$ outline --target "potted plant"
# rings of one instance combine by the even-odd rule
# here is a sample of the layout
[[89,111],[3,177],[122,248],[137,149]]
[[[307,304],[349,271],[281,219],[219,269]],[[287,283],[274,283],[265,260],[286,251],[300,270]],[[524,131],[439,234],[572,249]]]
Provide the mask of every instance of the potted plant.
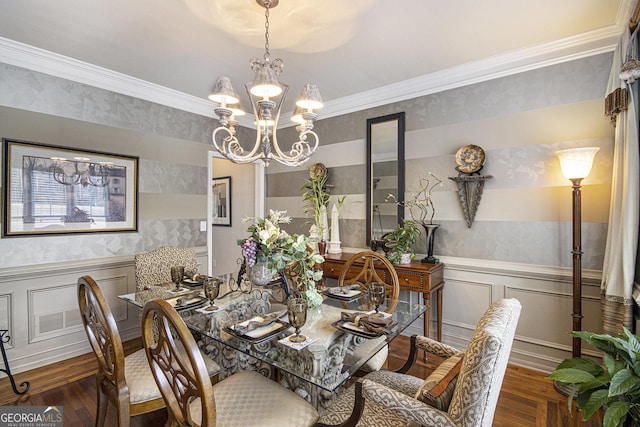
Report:
[[435,232],[440,225],[432,223],[435,215],[435,207],[433,201],[433,192],[436,186],[442,186],[442,181],[429,171],[428,177],[420,177],[420,190],[414,195],[412,199],[399,203],[393,194],[389,194],[384,201],[390,201],[404,207],[406,212],[412,221],[420,224],[425,230],[426,234],[427,256],[421,261],[427,263],[435,263],[439,261],[433,256]]
[[583,420],[587,420],[601,408],[605,408],[603,423],[603,427],[631,426],[640,425],[640,339],[625,328],[621,334],[614,336],[583,331],[579,332],[570,332],[572,336],[579,337],[604,352],[604,366],[599,365],[590,359],[583,357],[567,359],[560,363],[548,378],[572,387],[568,398],[569,408],[574,397],[578,408],[583,412]]
[[[326,249],[326,242],[330,228],[327,224],[327,209],[330,199],[330,193],[327,186],[328,172],[324,164],[318,163],[313,165],[309,169],[309,177],[305,182],[301,189],[303,191],[302,198],[305,204],[304,209],[305,214],[311,213],[313,218],[313,223],[318,234],[318,242],[320,254],[324,254]],[[338,209],[341,209],[346,197],[345,195],[337,201]]]
[[394,263],[405,264],[409,264],[415,256],[415,252],[413,251],[413,247],[417,241],[420,231],[415,222],[411,221],[405,221],[403,225],[399,225],[385,236],[386,243],[385,244],[389,250],[386,255],[389,260]]

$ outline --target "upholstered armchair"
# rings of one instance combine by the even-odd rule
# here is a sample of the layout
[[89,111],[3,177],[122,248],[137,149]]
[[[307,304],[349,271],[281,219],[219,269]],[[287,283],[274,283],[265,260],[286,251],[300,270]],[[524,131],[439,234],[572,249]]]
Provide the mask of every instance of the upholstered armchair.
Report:
[[134,265],[135,277],[138,291],[148,286],[170,283],[171,279],[170,271],[172,266],[185,266],[185,272],[197,272],[197,266],[195,248],[181,248],[177,247],[163,246],[149,252],[136,254],[134,257]]
[[[388,426],[481,427],[491,427],[514,336],[522,305],[515,299],[505,299],[496,302],[489,307],[480,320],[472,336],[468,348],[463,352],[425,337],[412,337],[410,357],[406,364],[396,372],[383,370],[366,375],[332,402],[321,418],[319,425],[361,426],[382,425]],[[420,349],[446,359],[425,381],[406,374],[415,360]]]

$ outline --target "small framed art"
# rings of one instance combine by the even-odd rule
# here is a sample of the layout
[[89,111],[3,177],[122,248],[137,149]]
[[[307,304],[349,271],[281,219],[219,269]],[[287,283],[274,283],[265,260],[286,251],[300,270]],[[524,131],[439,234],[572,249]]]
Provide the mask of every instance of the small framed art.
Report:
[[227,175],[227,177],[213,178],[212,183],[212,226],[232,226],[231,219],[231,177]]

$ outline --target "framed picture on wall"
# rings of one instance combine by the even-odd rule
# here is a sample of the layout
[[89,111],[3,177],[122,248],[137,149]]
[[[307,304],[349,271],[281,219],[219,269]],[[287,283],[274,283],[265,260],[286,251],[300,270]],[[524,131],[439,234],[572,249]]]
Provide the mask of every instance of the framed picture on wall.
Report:
[[9,139],[3,139],[3,172],[2,177],[3,211],[2,237],[8,237],[76,233],[121,232],[137,231],[138,157],[111,154]]
[[212,183],[212,226],[232,226],[231,217],[231,177],[227,175],[227,177],[213,178]]

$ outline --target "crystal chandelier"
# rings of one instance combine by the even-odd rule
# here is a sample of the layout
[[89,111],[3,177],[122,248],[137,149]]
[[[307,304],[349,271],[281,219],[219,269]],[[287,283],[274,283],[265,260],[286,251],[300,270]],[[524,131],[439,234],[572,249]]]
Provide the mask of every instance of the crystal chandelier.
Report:
[[281,74],[284,64],[280,58],[271,60],[269,49],[269,10],[277,5],[280,0],[255,0],[259,5],[265,8],[265,52],[262,60],[258,58],[251,59],[250,65],[255,74],[254,82],[245,84],[245,88],[252,104],[255,119],[256,139],[253,147],[249,150],[242,147],[236,136],[236,128],[239,124],[235,117],[244,114],[237,94],[228,76],[222,76],[218,78],[209,96],[211,100],[219,104],[214,110],[218,118],[219,125],[212,133],[213,146],[225,157],[235,163],[249,163],[261,159],[267,167],[271,158],[287,166],[297,166],[305,162],[317,149],[319,142],[318,136],[313,130],[313,124],[319,115],[312,110],[323,107],[322,99],[316,85],[308,83],[304,85],[301,96],[296,102],[296,111],[294,115],[297,122],[298,140],[292,143],[290,149],[284,151],[279,145],[277,139],[277,128],[282,105],[286,97],[289,88],[286,84],[279,82],[277,76]]

